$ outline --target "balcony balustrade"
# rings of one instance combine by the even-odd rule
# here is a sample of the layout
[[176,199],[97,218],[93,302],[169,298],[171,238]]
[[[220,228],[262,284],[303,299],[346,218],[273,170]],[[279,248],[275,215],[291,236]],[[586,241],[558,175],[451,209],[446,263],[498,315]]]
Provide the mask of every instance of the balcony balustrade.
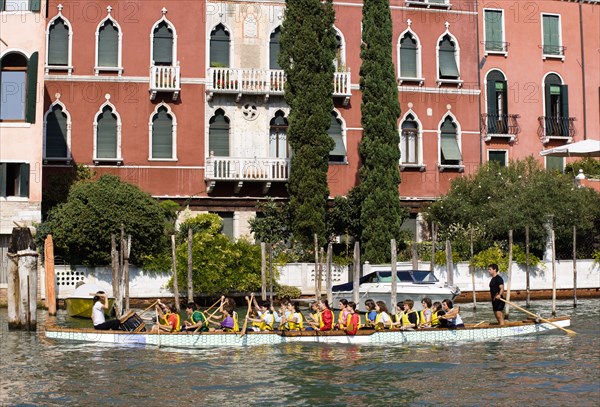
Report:
[[172,99],[173,101],[177,100],[181,88],[180,81],[180,68],[178,63],[177,66],[172,66],[152,65],[150,68],[150,96],[151,100],[154,100],[158,92],[173,92]]
[[251,158],[243,157],[219,157],[212,155],[206,159],[205,181],[208,183],[208,192],[211,193],[217,181],[231,181],[236,182],[236,192],[239,192],[244,182],[263,182],[263,192],[267,192],[273,182],[286,182],[289,176],[290,160],[286,158],[280,158],[258,157]]
[[513,143],[520,132],[520,128],[518,120],[521,116],[517,114],[503,114],[501,115],[485,113],[481,115],[482,133],[485,141],[490,141],[493,137],[508,138],[510,143]]
[[551,140],[564,140],[569,143],[572,142],[575,132],[575,128],[574,123],[576,119],[573,117],[549,116],[540,116],[538,119],[539,123],[538,134],[543,144],[547,143]]
[[[208,73],[207,96],[210,101],[215,94],[235,94],[238,102],[242,95],[264,95],[266,100],[272,95],[283,95],[286,79],[283,70],[268,70],[237,68],[209,68]],[[350,84],[350,72],[336,72],[334,75],[334,97],[344,97],[344,104],[347,104],[351,95]]]

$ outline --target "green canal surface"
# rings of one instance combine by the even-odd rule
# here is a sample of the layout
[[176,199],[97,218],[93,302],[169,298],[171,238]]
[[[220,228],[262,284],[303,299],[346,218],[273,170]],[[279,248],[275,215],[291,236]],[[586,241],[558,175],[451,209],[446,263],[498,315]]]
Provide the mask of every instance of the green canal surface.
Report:
[[[577,308],[573,308],[572,301],[558,301],[557,314],[572,316],[572,329],[579,334],[571,337],[559,331],[541,335],[510,338],[492,342],[448,343],[432,345],[367,346],[310,344],[294,344],[238,349],[213,349],[181,350],[164,348],[64,342],[46,339],[39,333],[7,331],[6,309],[0,310],[0,405],[80,406],[129,405],[158,406],[236,406],[251,405],[274,406],[551,406],[600,406],[600,300],[580,300]],[[476,322],[493,319],[490,303],[479,303],[475,312],[471,304],[460,304],[464,322]],[[551,304],[548,300],[533,302],[531,310],[549,318]],[[78,322],[70,320],[60,311],[58,321],[72,326]],[[525,316],[512,307],[509,314],[514,321]],[[45,312],[40,311],[38,317],[40,332],[45,319]]]

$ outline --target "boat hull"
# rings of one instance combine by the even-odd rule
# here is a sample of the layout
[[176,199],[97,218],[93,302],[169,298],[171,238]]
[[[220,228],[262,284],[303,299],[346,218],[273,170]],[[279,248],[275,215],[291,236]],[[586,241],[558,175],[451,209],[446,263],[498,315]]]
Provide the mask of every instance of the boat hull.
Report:
[[[491,325],[452,329],[428,329],[412,331],[389,330],[383,331],[361,330],[355,335],[348,335],[341,331],[263,332],[251,332],[241,336],[235,333],[183,333],[167,334],[135,333],[116,331],[99,331],[91,329],[67,329],[56,327],[45,327],[45,337],[53,339],[83,342],[148,345],[181,348],[240,347],[294,343],[324,343],[380,345],[415,343],[448,343],[485,341],[531,334],[539,334],[558,329],[552,323],[512,322],[503,327]],[[567,316],[550,320],[562,328],[570,326],[570,320]]]
[[[68,315],[72,317],[85,318],[91,319],[93,304],[93,298],[67,298],[65,301]],[[104,311],[106,317],[110,316],[110,313],[114,304],[114,299],[110,298],[109,301],[109,309]]]

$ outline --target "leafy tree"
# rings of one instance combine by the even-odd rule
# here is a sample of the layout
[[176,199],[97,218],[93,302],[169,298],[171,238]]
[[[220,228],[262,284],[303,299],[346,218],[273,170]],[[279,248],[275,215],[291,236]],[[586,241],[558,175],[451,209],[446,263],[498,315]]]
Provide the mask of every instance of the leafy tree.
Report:
[[584,174],[587,178],[593,178],[597,179],[600,178],[600,160],[592,158],[583,158],[583,159],[570,163],[565,166],[565,174],[572,174],[572,176],[576,176],[579,172],[580,169],[582,169]]
[[164,231],[165,227],[165,211],[155,199],[135,186],[122,181],[117,176],[104,175],[96,181],[81,181],[74,184],[71,188],[66,202],[58,205],[49,212],[47,220],[40,225],[38,235],[40,240],[49,234],[53,235],[57,255],[62,255],[66,261],[72,264],[95,265],[110,264],[111,234],[120,235],[120,226],[124,224],[125,234],[131,234],[132,240],[130,261],[135,264],[144,256],[160,252],[166,242]]
[[400,180],[398,166],[400,157],[397,123],[400,113],[396,77],[392,57],[392,24],[388,0],[365,0],[363,8],[363,33],[361,49],[360,87],[362,92],[362,101],[361,105],[363,134],[359,150],[362,164],[359,173],[362,199],[360,218],[362,233],[360,237],[365,260],[376,263],[386,262],[390,261],[390,239],[399,237],[400,229],[405,213],[401,208],[398,189]]
[[[193,284],[194,292],[206,294],[223,294],[231,292],[240,292],[260,289],[261,279],[260,248],[243,239],[233,242],[225,235],[221,233],[222,221],[217,214],[201,214],[182,223],[181,228],[182,234],[187,238],[187,230],[191,227],[194,231],[192,246],[193,268]],[[187,241],[182,240],[176,250],[178,281],[186,289],[188,249]]]
[[67,199],[69,190],[72,185],[80,181],[84,181],[93,179],[96,173],[88,167],[79,164],[60,172],[48,175],[47,179],[44,179],[44,187],[42,193],[42,211],[43,219],[46,219],[48,212],[57,205],[66,201]]
[[287,243],[290,237],[290,233],[289,229],[290,219],[288,208],[285,204],[275,202],[272,198],[267,201],[259,203],[256,208],[261,215],[249,220],[250,229],[257,241],[268,243],[275,243],[282,242]]
[[307,245],[311,244],[315,233],[322,239],[326,232],[325,211],[329,191],[327,182],[328,156],[335,144],[327,132],[331,122],[333,82],[334,67],[333,63],[336,53],[335,31],[333,27],[334,13],[331,0],[288,0],[282,30],[279,62],[286,74],[285,99],[290,107],[288,136],[288,140],[293,152],[288,187],[290,197],[291,229],[293,236],[299,241]]
[[513,162],[507,167],[501,167],[494,163],[489,163],[481,167],[478,172],[470,176],[457,178],[453,181],[449,192],[438,201],[431,205],[428,210],[428,219],[436,222],[440,228],[440,235],[460,226],[464,228],[474,227],[481,232],[479,250],[507,239],[509,229],[514,230],[514,242],[524,242],[525,227],[529,226],[532,246],[538,255],[542,254],[545,247],[546,237],[546,225],[552,225],[555,231],[559,251],[567,251],[572,235],[572,226],[576,224],[579,238],[590,241],[599,235],[600,225],[600,194],[588,188],[575,189],[572,177],[544,170],[532,156],[524,160]]

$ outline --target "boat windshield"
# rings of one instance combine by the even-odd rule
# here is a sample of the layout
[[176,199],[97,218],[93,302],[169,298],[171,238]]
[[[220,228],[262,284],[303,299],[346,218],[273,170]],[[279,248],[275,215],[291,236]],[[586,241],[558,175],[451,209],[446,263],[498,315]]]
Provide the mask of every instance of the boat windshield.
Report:
[[[422,271],[410,270],[408,271],[398,271],[397,274],[398,278],[398,282],[413,283],[434,283],[439,281],[434,274],[429,271]],[[376,273],[379,275],[378,282],[383,283],[391,283],[392,279],[391,271],[388,272],[386,271]]]

